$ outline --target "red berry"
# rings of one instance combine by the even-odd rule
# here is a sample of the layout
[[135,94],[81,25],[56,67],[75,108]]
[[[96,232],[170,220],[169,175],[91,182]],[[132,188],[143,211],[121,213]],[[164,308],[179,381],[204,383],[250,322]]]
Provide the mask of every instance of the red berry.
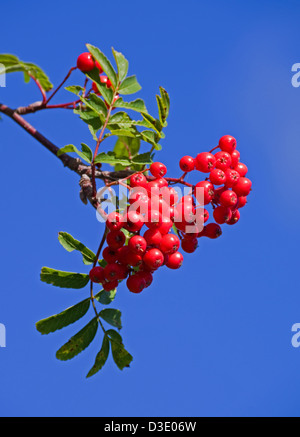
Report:
[[151,270],[155,270],[159,268],[163,263],[164,261],[164,257],[162,253],[159,249],[154,248],[152,249],[151,249],[144,255],[143,260],[146,266]]
[[147,247],[147,241],[143,237],[139,235],[134,235],[136,236],[131,237],[128,243],[128,246],[131,251],[139,255],[143,254],[145,251]]
[[178,249],[180,245],[180,241],[179,239],[176,235],[172,234],[167,234],[162,237],[162,240],[160,244],[160,250],[165,254],[170,254],[175,253]]
[[160,214],[165,217],[170,217],[170,208],[168,204],[162,197],[158,196],[152,196],[151,201],[151,202],[149,205],[149,212],[152,210],[159,211]]
[[131,192],[129,198],[130,207],[129,210],[135,211],[144,214],[148,211],[150,201],[147,193],[145,189],[141,187],[136,187],[131,190]]
[[173,223],[170,218],[163,216],[162,219],[162,221],[160,225],[158,225],[157,230],[163,235],[167,234],[169,232],[173,225]]
[[113,289],[117,288],[118,284],[118,280],[114,280],[112,281],[103,283],[103,285],[102,285],[104,290],[108,292],[113,290]]
[[107,264],[103,271],[104,278],[108,281],[118,280],[121,279],[121,278],[123,271],[120,265],[115,263],[111,263],[113,264]]
[[204,230],[202,231],[204,236],[205,236],[212,239],[218,238],[222,233],[221,227],[218,224],[214,223],[209,223],[209,224],[205,226]]
[[212,183],[208,181],[200,181],[202,182],[198,182],[195,186],[195,195],[200,205],[205,205],[209,204],[214,197],[214,187]]
[[100,75],[100,82],[103,84],[107,84],[108,78],[106,75]]
[[230,154],[226,152],[222,151],[215,153],[216,163],[216,168],[220,169],[224,171],[232,165],[232,158]]
[[145,224],[149,229],[152,228],[156,227],[157,228],[162,222],[162,216],[160,212],[156,210],[152,210],[150,207],[148,211],[147,217],[145,217]]
[[235,149],[231,154],[231,158],[232,162],[231,164],[234,169],[235,167],[239,162],[240,158],[240,153],[239,151]]
[[236,211],[233,211],[231,219],[227,222],[227,224],[232,225],[236,223],[237,223],[240,218],[240,214],[239,210],[234,210]]
[[226,177],[224,171],[216,168],[217,169],[213,169],[210,173],[209,178],[212,183],[216,185],[221,185],[225,183],[226,181]]
[[162,236],[160,232],[157,228],[150,228],[144,233],[144,237],[146,241],[149,246],[158,246],[160,243],[162,239]]
[[214,209],[213,214],[214,220],[219,224],[223,224],[227,222],[231,219],[232,215],[232,212],[230,208],[229,207],[219,206],[218,207]]
[[133,187],[141,187],[146,188],[146,187],[148,183],[146,177],[141,173],[134,173],[130,178],[130,186]]
[[246,165],[242,163],[238,163],[234,168],[234,170],[235,170],[239,173],[241,177],[243,177],[247,174],[248,170],[247,166]]
[[135,276],[139,276],[138,277],[145,280],[145,288],[149,287],[151,284],[153,280],[153,277],[151,273],[147,271],[138,271]]
[[153,176],[157,178],[163,177],[166,174],[167,170],[166,166],[163,163],[159,162],[153,162],[150,167],[150,171]]
[[242,196],[238,197],[238,208],[241,208],[245,206],[247,202],[247,197],[245,196]]
[[126,284],[129,291],[135,293],[139,293],[145,288],[146,284],[146,282],[144,278],[136,274],[137,275],[131,275],[127,280]]
[[99,71],[99,74],[103,73],[103,70],[101,66],[98,61],[95,61],[95,65]]
[[126,258],[127,265],[129,265],[133,267],[136,267],[142,264],[142,256],[129,250],[127,253]]
[[125,266],[129,265],[128,264],[128,255],[130,251],[128,247],[129,246],[122,246],[118,251],[118,262]]
[[199,171],[206,173],[211,171],[215,166],[216,162],[216,159],[214,155],[208,152],[203,152],[199,154],[198,154],[195,160],[196,169]]
[[140,213],[133,211],[129,211],[124,215],[123,220],[123,227],[130,232],[135,232],[139,231],[142,227],[144,223],[144,218]]
[[120,213],[116,212],[112,212],[107,216],[106,225],[108,229],[112,231],[112,230],[116,231],[121,229],[123,225],[122,219],[122,215]]
[[185,198],[182,198],[180,202],[176,205],[175,209],[177,213],[176,222],[180,221],[186,224],[189,223],[193,223],[195,219],[195,208],[191,201],[186,201],[182,200]]
[[198,242],[197,238],[193,237],[195,238],[184,237],[181,242],[181,249],[187,253],[192,253],[195,251],[198,246]]
[[100,92],[97,86],[96,82],[93,82],[92,84],[92,88],[95,93],[99,95],[100,95]]
[[227,188],[224,186],[225,187],[220,187],[215,189],[214,194],[214,202],[216,203],[220,203],[220,197],[223,192],[226,191]]
[[[160,189],[162,189],[168,187],[168,182],[165,178],[161,177],[162,178],[158,178],[154,181],[156,182],[156,186]],[[151,180],[150,183],[151,184]],[[154,182],[153,180],[152,182]],[[151,187],[151,185],[149,186]]]
[[85,52],[81,54],[80,54],[77,59],[77,66],[79,70],[85,73],[90,71],[95,67],[95,63],[92,56],[89,52]]
[[125,242],[125,238],[126,240],[124,233],[121,231],[111,231],[107,234],[106,239],[107,243],[111,248],[116,249],[117,249],[123,246]]
[[195,222],[200,229],[200,227],[202,228],[204,223],[205,223],[208,221],[209,217],[209,213],[206,209],[197,207],[199,208],[196,208],[195,217]]
[[113,99],[113,104],[120,98],[119,94],[116,94],[114,98]]
[[129,273],[129,268],[126,266],[122,264],[120,264],[120,280],[126,279]]
[[250,193],[251,189],[252,183],[249,178],[244,177],[240,177],[239,181],[234,185],[233,189],[237,196],[246,196]]
[[190,156],[184,156],[180,159],[179,163],[180,169],[184,172],[189,172],[193,170],[194,170],[195,166],[195,159]]
[[229,207],[233,206],[237,204],[237,196],[235,192],[230,190],[225,190],[220,196],[220,201],[221,205],[225,207]]
[[232,169],[227,169],[225,173],[226,177],[226,182],[225,184],[227,188],[231,188],[238,182],[240,178],[240,174],[236,171]]
[[178,194],[175,188],[171,187],[163,187],[160,191],[160,195],[165,202],[166,202],[168,206],[173,206],[178,200]]
[[99,266],[96,266],[91,269],[89,273],[89,276],[92,282],[99,283],[103,281],[104,281],[103,268]]
[[166,264],[167,267],[171,269],[177,269],[182,265],[183,261],[183,256],[180,252],[176,252],[174,253],[169,255]]
[[231,154],[235,149],[236,147],[236,139],[233,137],[229,135],[224,135],[226,136],[222,136],[219,141],[219,146],[221,150],[227,152]]
[[103,250],[102,254],[103,258],[106,262],[110,264],[116,262],[118,259],[118,250],[112,248],[108,246]]
[[112,87],[112,83],[111,83],[110,79],[107,79],[107,80],[106,84],[108,88]]

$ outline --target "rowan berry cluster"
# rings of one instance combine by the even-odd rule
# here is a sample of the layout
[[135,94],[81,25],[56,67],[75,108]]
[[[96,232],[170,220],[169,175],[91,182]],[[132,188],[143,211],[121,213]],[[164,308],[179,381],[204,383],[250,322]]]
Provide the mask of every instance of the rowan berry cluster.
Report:
[[[184,252],[191,253],[195,251],[200,237],[217,238],[222,234],[221,224],[234,225],[240,218],[239,209],[245,205],[251,189],[251,181],[245,177],[248,170],[245,164],[239,162],[240,154],[236,149],[236,141],[232,136],[226,135],[221,138],[216,149],[221,149],[214,154],[207,152],[200,153],[194,158],[185,155],[178,164],[184,173],[180,179],[166,178],[167,168],[163,163],[155,162],[151,165],[149,170],[152,176],[145,176],[145,171],[134,173],[128,180],[129,196],[128,205],[123,213],[116,211],[107,216],[106,224],[108,232],[106,238],[107,246],[103,251],[102,255],[107,264],[104,268],[99,266],[90,270],[90,277],[93,282],[102,283],[104,290],[109,291],[117,287],[118,282],[127,278],[127,288],[134,293],[138,293],[151,284],[156,270],[164,265],[171,269],[178,269],[183,261],[183,255],[178,251],[180,247]],[[208,177],[194,185],[188,184],[184,181],[185,175],[194,170],[208,174]],[[177,190],[171,185],[177,182],[189,186],[189,193],[179,198]],[[205,225],[209,218],[209,211],[204,207],[212,204],[214,222]],[[144,225],[147,229],[140,235]]]

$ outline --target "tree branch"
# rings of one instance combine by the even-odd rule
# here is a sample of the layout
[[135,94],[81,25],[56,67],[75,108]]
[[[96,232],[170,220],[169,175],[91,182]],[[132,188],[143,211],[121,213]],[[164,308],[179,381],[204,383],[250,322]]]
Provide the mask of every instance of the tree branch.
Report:
[[[64,166],[75,172],[82,177],[84,176],[84,184],[87,188],[89,178],[91,183],[92,170],[91,166],[85,164],[78,158],[74,158],[66,154],[58,156],[57,155],[59,148],[39,132],[20,115],[17,110],[13,110],[5,105],[0,103],[0,112],[4,113],[13,120],[55,156],[62,162]],[[135,172],[133,171],[127,170],[112,172],[95,169],[95,177],[99,179],[114,181],[125,178]],[[85,198],[88,199],[95,207],[95,199],[90,195],[90,191],[88,188]],[[83,182],[81,178],[81,183]]]

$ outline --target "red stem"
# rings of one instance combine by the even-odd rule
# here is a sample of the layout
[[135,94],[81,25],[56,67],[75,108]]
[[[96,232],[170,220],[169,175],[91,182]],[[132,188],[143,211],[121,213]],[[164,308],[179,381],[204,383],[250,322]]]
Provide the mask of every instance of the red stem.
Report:
[[49,97],[46,101],[45,103],[48,104],[49,102],[55,95],[58,91],[63,85],[67,80],[71,74],[76,68],[77,70],[77,67],[72,67],[69,71],[68,73],[64,79],[61,83],[54,91]]
[[38,87],[42,95],[43,99],[43,104],[45,104],[47,100],[46,94],[44,89],[42,87],[38,79],[37,79],[33,76],[30,74],[29,75],[34,81]]
[[48,109],[55,108],[65,108],[69,106],[73,106],[74,108],[74,104],[75,105],[82,101],[79,98],[78,100],[66,103],[53,105],[46,105],[47,110]]
[[211,153],[215,150],[219,148],[219,146],[217,146],[215,147],[208,152]]

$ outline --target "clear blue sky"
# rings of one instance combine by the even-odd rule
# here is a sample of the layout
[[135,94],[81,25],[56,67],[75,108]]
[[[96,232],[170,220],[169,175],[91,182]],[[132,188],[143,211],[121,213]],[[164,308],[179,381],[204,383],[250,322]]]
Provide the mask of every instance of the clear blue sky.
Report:
[[[33,326],[37,320],[62,310],[85,297],[87,292],[58,289],[39,282],[39,269],[44,265],[67,270],[84,269],[78,256],[64,251],[57,241],[57,231],[67,231],[95,250],[102,230],[91,207],[82,205],[78,196],[78,177],[67,170],[38,143],[4,116],[0,126],[2,201],[0,221],[2,230],[1,242],[0,321],[7,327],[7,348],[0,348],[0,415],[99,416],[168,416],[299,415],[300,367],[300,350],[291,346],[291,325],[300,321],[299,272],[299,178],[300,88],[291,87],[291,66],[300,60],[300,4],[296,1],[172,1],[156,1],[145,4],[139,1],[87,2],[54,0],[46,6],[34,0],[3,2],[1,9],[1,52],[14,53],[22,59],[35,62],[45,69],[54,83],[59,82],[88,42],[98,46],[108,55],[111,46],[123,52],[130,61],[130,73],[136,74],[143,88],[140,93],[151,113],[157,109],[154,96],[160,84],[170,92],[172,106],[164,147],[158,158],[167,163],[171,175],[178,175],[178,162],[183,153],[194,155],[215,145],[221,135],[230,133],[237,138],[243,161],[247,163],[253,183],[253,192],[238,224],[224,229],[223,237],[215,241],[202,239],[197,253],[186,256],[183,267],[176,272],[164,269],[157,274],[153,286],[140,295],[132,295],[121,286],[114,305],[123,312],[123,339],[134,360],[130,369],[120,372],[110,360],[100,374],[86,381],[84,377],[99,349],[100,337],[86,351],[70,362],[58,362],[54,352],[88,320],[92,313],[74,325],[49,336],[41,336]],[[35,126],[59,146],[84,141],[92,145],[88,130],[69,112],[49,111],[27,117]],[[0,88],[0,100],[14,108],[40,98],[34,84],[24,85],[21,73],[7,77],[7,88]],[[73,83],[79,82],[81,74],[75,73]],[[65,91],[56,101],[69,97]]]

